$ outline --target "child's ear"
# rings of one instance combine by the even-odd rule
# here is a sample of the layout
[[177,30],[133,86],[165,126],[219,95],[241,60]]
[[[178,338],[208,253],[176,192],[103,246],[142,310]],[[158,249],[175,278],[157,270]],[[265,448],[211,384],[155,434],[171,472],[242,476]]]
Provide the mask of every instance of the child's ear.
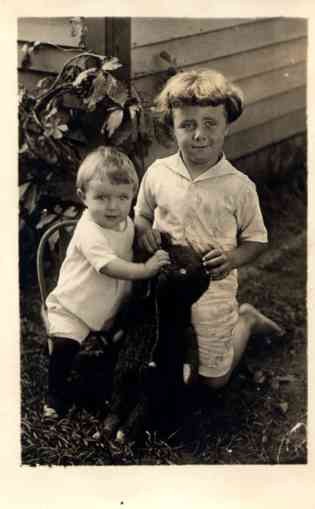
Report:
[[85,194],[79,187],[77,190],[77,195],[82,202],[84,203],[85,201]]

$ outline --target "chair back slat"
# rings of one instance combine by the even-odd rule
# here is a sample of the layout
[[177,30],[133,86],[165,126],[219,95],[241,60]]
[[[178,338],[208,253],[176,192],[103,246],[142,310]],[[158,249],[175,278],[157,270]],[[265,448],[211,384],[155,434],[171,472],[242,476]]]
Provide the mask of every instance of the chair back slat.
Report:
[[61,226],[59,230],[58,254],[59,260],[59,266],[61,265],[65,257],[67,249],[72,233],[70,234],[68,230],[67,231],[67,226]]
[[[57,274],[66,254],[66,250],[76,224],[77,224],[77,220],[73,219],[67,219],[54,224],[44,233],[40,241],[37,251],[37,275],[40,292],[42,307],[46,308],[45,302],[48,294],[48,279],[54,277],[50,272],[49,277],[45,272],[45,263],[50,255],[51,266],[54,269],[51,271]],[[54,248],[50,246],[50,242],[53,239]]]

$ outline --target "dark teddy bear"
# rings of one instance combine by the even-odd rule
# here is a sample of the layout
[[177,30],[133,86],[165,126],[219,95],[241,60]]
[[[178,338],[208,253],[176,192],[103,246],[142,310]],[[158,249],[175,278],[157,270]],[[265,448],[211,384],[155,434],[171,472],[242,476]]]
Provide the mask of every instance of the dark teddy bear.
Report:
[[176,398],[183,384],[183,364],[189,365],[193,376],[198,373],[198,349],[196,335],[191,323],[191,307],[201,296],[208,287],[210,278],[202,264],[201,256],[189,246],[173,245],[168,234],[162,232],[162,249],[168,251],[171,262],[150,282],[151,290],[147,296],[139,297],[136,290],[133,298],[122,312],[119,323],[126,332],[126,336],[120,348],[114,371],[112,395],[110,409],[103,425],[103,434],[110,439],[116,434],[116,441],[122,444],[136,437],[143,430],[149,416],[160,414],[176,403]]

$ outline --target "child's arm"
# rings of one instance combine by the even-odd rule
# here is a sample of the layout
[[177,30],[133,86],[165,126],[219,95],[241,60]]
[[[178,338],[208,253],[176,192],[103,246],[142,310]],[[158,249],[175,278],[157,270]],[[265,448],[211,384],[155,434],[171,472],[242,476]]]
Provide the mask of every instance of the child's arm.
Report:
[[148,168],[141,182],[134,211],[135,212],[134,221],[136,228],[138,246],[148,252],[153,254],[161,245],[161,240],[159,232],[151,228],[154,220],[154,213],[157,206],[153,182],[154,184],[154,176],[157,172],[152,170],[154,163],[153,163],[152,167]]
[[100,269],[101,273],[117,279],[132,280],[147,279],[154,276],[165,265],[169,263],[169,257],[168,253],[162,250],[158,250],[151,258],[144,263],[137,263],[129,262],[120,258],[115,258]]
[[159,249],[161,245],[161,238],[159,230],[152,229],[152,223],[148,219],[140,215],[135,217],[135,221],[137,240],[139,247],[145,250],[150,253],[153,253]]
[[251,184],[240,190],[235,197],[235,214],[238,230],[238,242],[237,247],[229,251],[218,248],[213,249],[204,255],[203,260],[205,267],[211,270],[212,276],[222,277],[225,273],[238,268],[253,261],[266,250],[268,245],[267,236],[267,232],[264,223],[255,186]]
[[268,243],[249,241],[243,241],[238,247],[230,251],[226,251],[216,248],[211,250],[203,256],[203,263],[207,270],[211,270],[211,274],[214,276],[219,276],[234,269],[236,269],[253,261],[267,249]]

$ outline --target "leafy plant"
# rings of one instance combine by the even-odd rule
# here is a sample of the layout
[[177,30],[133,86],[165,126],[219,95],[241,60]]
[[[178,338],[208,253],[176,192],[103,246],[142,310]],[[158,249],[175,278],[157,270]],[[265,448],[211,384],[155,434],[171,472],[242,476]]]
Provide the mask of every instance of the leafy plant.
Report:
[[[22,86],[19,91],[19,178],[20,202],[20,255],[24,266],[33,259],[38,240],[46,228],[62,217],[75,217],[79,214],[81,206],[75,196],[74,185],[77,168],[87,151],[100,144],[114,145],[127,153],[134,163],[140,176],[144,173],[144,157],[149,143],[143,107],[138,93],[113,75],[121,66],[117,58],[84,52],[69,59],[55,79],[45,78],[39,81],[34,91],[28,91]],[[25,50],[25,58],[21,65],[29,65],[33,51],[39,51],[40,43],[36,43],[31,46],[31,51]]]

